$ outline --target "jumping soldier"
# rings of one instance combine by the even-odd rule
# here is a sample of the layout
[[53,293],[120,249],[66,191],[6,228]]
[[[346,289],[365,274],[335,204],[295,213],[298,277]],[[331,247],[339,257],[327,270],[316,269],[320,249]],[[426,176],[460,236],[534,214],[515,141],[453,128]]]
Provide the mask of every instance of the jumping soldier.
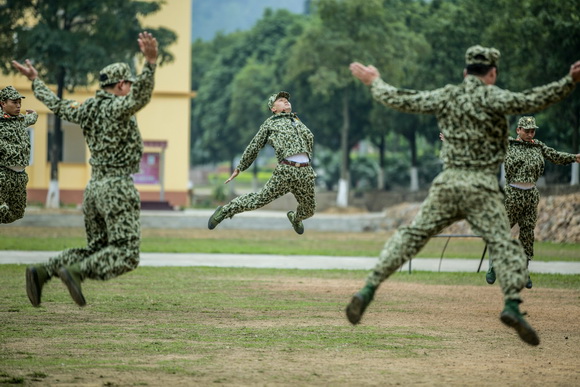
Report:
[[568,74],[558,81],[518,93],[494,87],[500,55],[498,50],[477,45],[466,50],[466,64],[463,84],[450,85],[431,91],[417,91],[397,88],[383,81],[376,67],[354,62],[349,66],[352,74],[370,88],[374,98],[387,106],[404,112],[436,115],[440,129],[445,138],[441,154],[445,168],[434,180],[428,195],[410,226],[400,228],[386,243],[380,254],[379,262],[367,278],[366,285],[353,296],[346,309],[347,318],[353,324],[359,323],[365,310],[372,300],[379,285],[411,258],[435,235],[455,221],[466,219],[476,234],[480,235],[489,246],[506,304],[500,315],[501,322],[516,330],[522,340],[531,345],[538,345],[540,341],[537,334],[524,318],[518,307],[522,301],[520,293],[527,279],[524,251],[519,242],[511,238],[507,215],[496,175],[506,154],[508,135],[507,114],[519,114],[544,108],[564,98],[572,92],[580,78],[580,61],[573,64]]
[[127,63],[115,63],[107,66],[100,71],[99,83],[101,88],[95,96],[82,103],[58,98],[38,77],[38,72],[27,59],[25,65],[13,61],[13,66],[31,81],[35,96],[57,115],[66,120],[80,125],[91,153],[92,176],[85,190],[83,202],[87,247],[65,250],[45,264],[29,266],[26,270],[26,286],[27,294],[33,306],[40,306],[42,287],[52,276],[58,276],[67,287],[73,300],[80,306],[84,306],[86,302],[81,290],[81,283],[86,279],[108,280],[135,269],[139,265],[140,242],[140,198],[130,174],[138,172],[144,144],[134,115],[149,103],[152,95],[158,50],[157,40],[148,32],[141,32],[137,41],[146,61],[142,73],[134,79]]
[[289,92],[281,91],[270,96],[267,105],[272,114],[261,126],[259,130],[245,150],[237,166],[225,183],[228,183],[249,167],[256,158],[260,150],[268,143],[274,148],[278,163],[271,177],[260,191],[239,196],[224,206],[219,206],[208,220],[208,229],[213,229],[226,218],[230,218],[239,213],[260,208],[289,192],[294,195],[298,203],[296,211],[288,211],[287,216],[296,233],[303,234],[304,228],[302,220],[313,216],[315,209],[315,173],[311,165],[314,137],[309,129],[298,118],[292,111]]

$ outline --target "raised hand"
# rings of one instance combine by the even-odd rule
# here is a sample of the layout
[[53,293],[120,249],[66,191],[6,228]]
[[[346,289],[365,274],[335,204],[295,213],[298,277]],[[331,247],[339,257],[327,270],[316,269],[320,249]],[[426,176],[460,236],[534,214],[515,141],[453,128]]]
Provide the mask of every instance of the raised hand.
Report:
[[22,74],[26,76],[31,81],[38,77],[38,72],[32,65],[30,61],[31,60],[26,59],[24,65],[14,60],[11,62],[13,66],[14,67]]
[[144,55],[147,61],[151,64],[155,64],[157,59],[158,53],[158,44],[157,39],[153,37],[151,33],[146,31],[139,33],[138,43],[141,51]]

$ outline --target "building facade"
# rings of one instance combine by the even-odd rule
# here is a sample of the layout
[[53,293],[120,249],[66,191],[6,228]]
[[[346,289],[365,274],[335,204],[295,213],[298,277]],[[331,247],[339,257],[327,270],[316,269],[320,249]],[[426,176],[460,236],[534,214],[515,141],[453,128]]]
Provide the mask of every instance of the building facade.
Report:
[[[173,30],[177,35],[177,40],[169,49],[174,56],[174,62],[157,67],[154,92],[150,103],[136,115],[145,146],[140,173],[133,176],[143,202],[165,201],[174,206],[188,206],[191,98],[195,95],[190,91],[191,79],[191,0],[174,0],[165,2],[160,11],[144,19],[143,25],[153,28],[163,27]],[[0,89],[10,84],[26,97],[22,102],[22,110],[33,109],[39,113],[38,121],[30,130],[32,148],[31,163],[27,170],[29,176],[28,191],[28,204],[44,204],[47,196],[50,178],[49,143],[54,117],[46,107],[34,98],[29,80],[19,75],[0,75]],[[88,162],[90,155],[79,126],[63,121],[62,126],[63,137],[62,160],[59,164],[59,200],[64,205],[82,204],[83,190],[91,176],[91,168]],[[65,92],[63,98],[69,98],[81,102],[94,95],[98,85],[87,87],[78,87],[73,94]],[[138,57],[137,72],[141,71],[143,60]],[[56,85],[48,86],[56,93]]]

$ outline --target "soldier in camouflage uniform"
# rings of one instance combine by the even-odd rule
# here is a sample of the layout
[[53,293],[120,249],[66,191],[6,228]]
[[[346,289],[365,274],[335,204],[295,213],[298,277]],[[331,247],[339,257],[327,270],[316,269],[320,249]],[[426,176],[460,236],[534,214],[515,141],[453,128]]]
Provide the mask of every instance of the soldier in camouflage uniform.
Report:
[[24,97],[12,85],[0,90],[0,218],[0,223],[11,223],[23,217],[27,201],[26,189],[28,178],[25,168],[29,164],[31,149],[31,145],[27,128],[37,121],[38,115],[34,110],[26,109],[27,115],[20,114],[21,106],[21,101]]
[[506,152],[508,135],[507,114],[521,114],[529,111],[542,109],[562,99],[571,93],[580,79],[580,61],[572,65],[569,73],[560,80],[544,86],[517,93],[495,87],[500,52],[496,49],[474,46],[467,50],[463,84],[450,85],[431,91],[416,91],[397,88],[383,81],[375,67],[354,62],[349,66],[353,75],[371,88],[373,97],[384,104],[403,112],[436,115],[440,129],[445,138],[441,154],[445,168],[435,179],[427,197],[410,226],[400,228],[386,244],[380,254],[379,262],[369,275],[365,286],[353,296],[346,310],[348,320],[353,324],[358,323],[380,284],[410,259],[435,235],[455,221],[466,219],[474,231],[484,239],[489,246],[497,271],[506,306],[500,314],[501,321],[516,330],[522,340],[531,345],[539,345],[539,337],[519,312],[520,294],[527,277],[524,253],[520,244],[510,236],[508,220],[496,175]]
[[[506,180],[505,191],[505,204],[510,226],[519,225],[519,238],[527,258],[527,266],[533,258],[534,229],[537,221],[537,211],[539,200],[539,192],[535,184],[544,172],[545,159],[559,165],[565,165],[575,162],[580,162],[580,154],[573,154],[557,151],[534,138],[537,128],[535,118],[530,116],[524,116],[519,119],[516,130],[517,139],[509,138],[509,145],[504,163]],[[490,258],[489,270],[486,274],[486,280],[489,284],[493,284],[497,278]],[[528,279],[526,283],[526,288],[533,288],[531,278],[528,273]]]
[[294,195],[298,203],[296,211],[288,211],[287,216],[296,233],[303,234],[304,230],[302,221],[314,215],[315,209],[315,173],[311,165],[313,146],[313,134],[298,118],[292,111],[289,93],[282,91],[270,96],[268,100],[268,108],[273,114],[263,124],[244,152],[237,167],[225,183],[229,182],[233,179],[242,171],[246,170],[256,158],[260,150],[268,143],[273,147],[279,163],[273,172],[272,176],[260,191],[240,196],[223,206],[218,206],[208,222],[208,229],[213,229],[223,220],[245,211],[249,211],[262,207],[289,192]]
[[47,264],[30,266],[26,270],[26,288],[28,296],[33,306],[39,306],[41,302],[41,292],[44,285],[52,276],[59,276],[67,287],[73,300],[80,306],[84,306],[86,302],[81,290],[81,282],[86,279],[108,280],[135,269],[139,264],[140,241],[140,198],[130,174],[138,172],[143,146],[135,115],[140,110],[150,101],[154,85],[154,77],[158,51],[156,39],[148,32],[139,33],[138,43],[146,62],[141,74],[135,79],[126,63],[114,63],[101,70],[99,80],[100,87],[95,96],[82,103],[58,98],[38,77],[38,73],[27,59],[26,66],[14,61],[13,65],[31,80],[35,96],[57,115],[66,120],[80,124],[91,154],[92,176],[85,190],[83,204],[87,242],[87,247],[69,249],[50,259]]

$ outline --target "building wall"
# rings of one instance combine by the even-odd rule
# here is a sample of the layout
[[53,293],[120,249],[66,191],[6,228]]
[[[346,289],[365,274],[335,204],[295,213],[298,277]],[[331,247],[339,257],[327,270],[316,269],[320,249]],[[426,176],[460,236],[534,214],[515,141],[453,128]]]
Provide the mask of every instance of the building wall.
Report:
[[[143,19],[144,26],[154,28],[163,26],[176,32],[178,40],[169,48],[174,56],[174,62],[156,67],[155,88],[151,102],[137,114],[137,119],[144,141],[166,141],[164,177],[164,199],[174,206],[183,206],[188,204],[190,124],[190,114],[192,93],[190,89],[191,81],[190,61],[191,43],[191,0],[172,0],[166,2],[158,13]],[[23,100],[22,109],[35,109],[39,114],[39,118],[33,129],[33,143],[32,164],[26,169],[29,175],[28,200],[32,204],[45,202],[50,179],[50,165],[47,153],[49,110],[34,97],[29,81],[25,77],[18,75],[7,76],[0,74],[0,88],[11,84],[27,97]],[[88,163],[90,153],[87,148],[85,162],[59,162],[59,177],[60,201],[64,204],[80,204],[85,186],[90,178],[91,169]],[[143,201],[155,201],[160,199],[161,185],[136,184]],[[74,99],[81,102],[94,95],[98,85],[90,87],[78,87],[73,94],[65,93],[63,98]],[[144,63],[141,54],[138,58],[137,72],[140,72]],[[49,85],[56,93],[56,86]],[[145,151],[160,151],[154,148]]]

